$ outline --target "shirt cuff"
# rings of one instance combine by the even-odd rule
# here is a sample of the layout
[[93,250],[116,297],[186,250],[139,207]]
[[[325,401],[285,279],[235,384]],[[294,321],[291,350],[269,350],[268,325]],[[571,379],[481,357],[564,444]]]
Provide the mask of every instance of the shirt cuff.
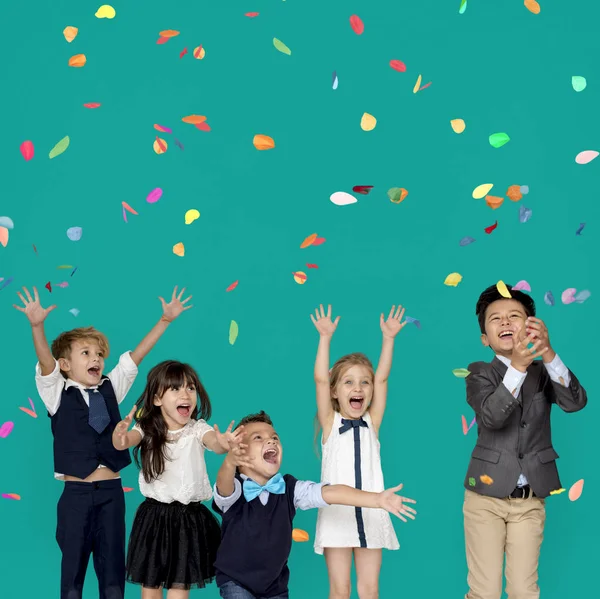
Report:
[[519,394],[522,385],[527,375],[527,373],[520,372],[510,365],[509,365],[506,373],[503,379],[503,383],[510,393],[516,398]]
[[554,359],[549,363],[543,363],[550,377],[553,381],[561,384],[568,387],[570,382],[569,370],[568,369],[556,353]]
[[57,360],[55,360],[55,365],[54,369],[50,374],[46,375],[42,375],[41,371],[41,367],[39,361],[36,363],[35,372],[36,380],[37,378],[40,382],[53,381],[60,376],[61,377],[60,369],[59,364]]
[[213,489],[213,499],[218,508],[224,513],[240,498],[242,492],[242,488],[240,483],[238,479],[234,479],[234,491],[230,496],[224,497],[220,495],[217,488],[216,482]]

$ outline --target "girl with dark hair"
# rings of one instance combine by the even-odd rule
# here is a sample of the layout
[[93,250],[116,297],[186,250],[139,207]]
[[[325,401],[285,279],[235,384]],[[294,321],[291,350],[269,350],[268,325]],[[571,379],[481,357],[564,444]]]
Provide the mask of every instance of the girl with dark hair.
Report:
[[[205,449],[221,454],[226,453],[243,431],[243,426],[232,432],[233,421],[224,434],[206,423],[211,414],[210,399],[196,372],[191,366],[175,361],[165,361],[154,367],[148,374],[147,383],[139,402],[113,432],[113,444],[118,449],[134,448],[134,459],[141,469],[139,477],[140,491],[146,498],[137,510],[130,537],[127,560],[127,581],[142,585],[142,599],[162,599],[163,588],[168,590],[167,599],[187,599],[190,588],[202,588],[215,578],[214,563],[221,536],[219,522],[202,502],[211,500],[212,493],[204,458]],[[127,431],[137,410],[136,423],[132,430]]]

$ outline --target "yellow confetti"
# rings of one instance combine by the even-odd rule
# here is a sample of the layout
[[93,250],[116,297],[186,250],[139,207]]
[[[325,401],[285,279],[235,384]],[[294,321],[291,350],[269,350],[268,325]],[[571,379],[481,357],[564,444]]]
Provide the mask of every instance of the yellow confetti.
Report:
[[63,30],[63,34],[67,42],[70,43],[75,39],[78,33],[78,27],[68,26]]
[[535,14],[539,14],[541,10],[541,8],[539,4],[536,0],[524,0],[524,5],[531,13]]
[[485,197],[493,187],[493,184],[481,184],[474,189],[471,196],[475,199],[481,199]]
[[510,299],[513,297],[512,296],[505,283],[501,280],[499,280],[496,286],[498,291],[504,298]]
[[412,92],[416,94],[419,90],[421,85],[422,77],[423,76],[419,75],[416,83]]
[[443,283],[448,286],[452,286],[456,287],[462,280],[462,276],[458,273],[455,272],[448,275]]
[[373,130],[376,126],[377,122],[376,118],[372,115],[368,113],[364,113],[361,119],[361,124],[360,122],[361,128],[365,131],[369,131]]
[[232,320],[230,324],[229,335],[229,342],[232,346],[234,344],[238,336],[239,332],[239,327],[236,321]]
[[185,224],[188,225],[195,221],[196,220],[200,217],[200,213],[198,210],[194,209],[189,209],[185,214]]
[[307,277],[306,273],[302,272],[303,271],[293,272],[294,280],[295,282],[299,284],[303,284],[307,281]]
[[173,253],[178,256],[182,257],[185,255],[185,251],[184,244],[180,242],[180,243],[175,244],[173,247]]
[[168,146],[167,142],[163,139],[157,137],[153,144],[153,148],[156,154],[164,154],[167,150]]
[[193,54],[194,58],[198,59],[200,60],[204,58],[206,53],[204,47],[200,46],[194,49]]
[[96,17],[100,19],[104,18],[111,19],[115,17],[116,13],[115,9],[109,5],[101,5],[95,14]]
[[454,119],[450,121],[450,123],[452,128],[455,133],[460,134],[466,129],[466,125],[464,120],[462,119]]
[[143,413],[143,406],[137,411],[135,416],[136,420],[139,420],[141,417]]
[[562,493],[566,491],[566,489],[562,488],[556,490],[550,491],[550,495],[557,495]]

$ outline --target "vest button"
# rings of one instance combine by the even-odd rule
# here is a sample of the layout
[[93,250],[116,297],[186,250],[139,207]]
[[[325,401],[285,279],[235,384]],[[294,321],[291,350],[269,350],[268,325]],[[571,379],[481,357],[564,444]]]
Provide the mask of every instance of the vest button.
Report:
[[523,459],[524,457],[525,456],[521,453],[519,453],[518,457],[520,458],[518,459]]
[[522,428],[526,428],[527,424],[526,422],[522,422],[521,425]]

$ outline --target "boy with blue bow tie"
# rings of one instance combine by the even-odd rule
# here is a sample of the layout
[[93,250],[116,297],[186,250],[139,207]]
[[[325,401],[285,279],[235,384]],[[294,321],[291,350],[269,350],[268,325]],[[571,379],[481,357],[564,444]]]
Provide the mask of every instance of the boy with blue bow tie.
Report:
[[289,568],[287,564],[292,542],[293,519],[297,509],[319,508],[334,504],[384,509],[405,521],[409,518],[413,519],[417,511],[404,504],[417,502],[395,494],[403,485],[378,493],[365,492],[348,486],[297,480],[289,474],[281,475],[280,471],[283,449],[279,438],[268,415],[262,411],[243,418],[236,428],[244,426],[243,443],[231,448],[219,471],[214,491],[213,507],[222,517],[222,539],[215,564],[217,575],[216,579],[222,599],[288,599]]

